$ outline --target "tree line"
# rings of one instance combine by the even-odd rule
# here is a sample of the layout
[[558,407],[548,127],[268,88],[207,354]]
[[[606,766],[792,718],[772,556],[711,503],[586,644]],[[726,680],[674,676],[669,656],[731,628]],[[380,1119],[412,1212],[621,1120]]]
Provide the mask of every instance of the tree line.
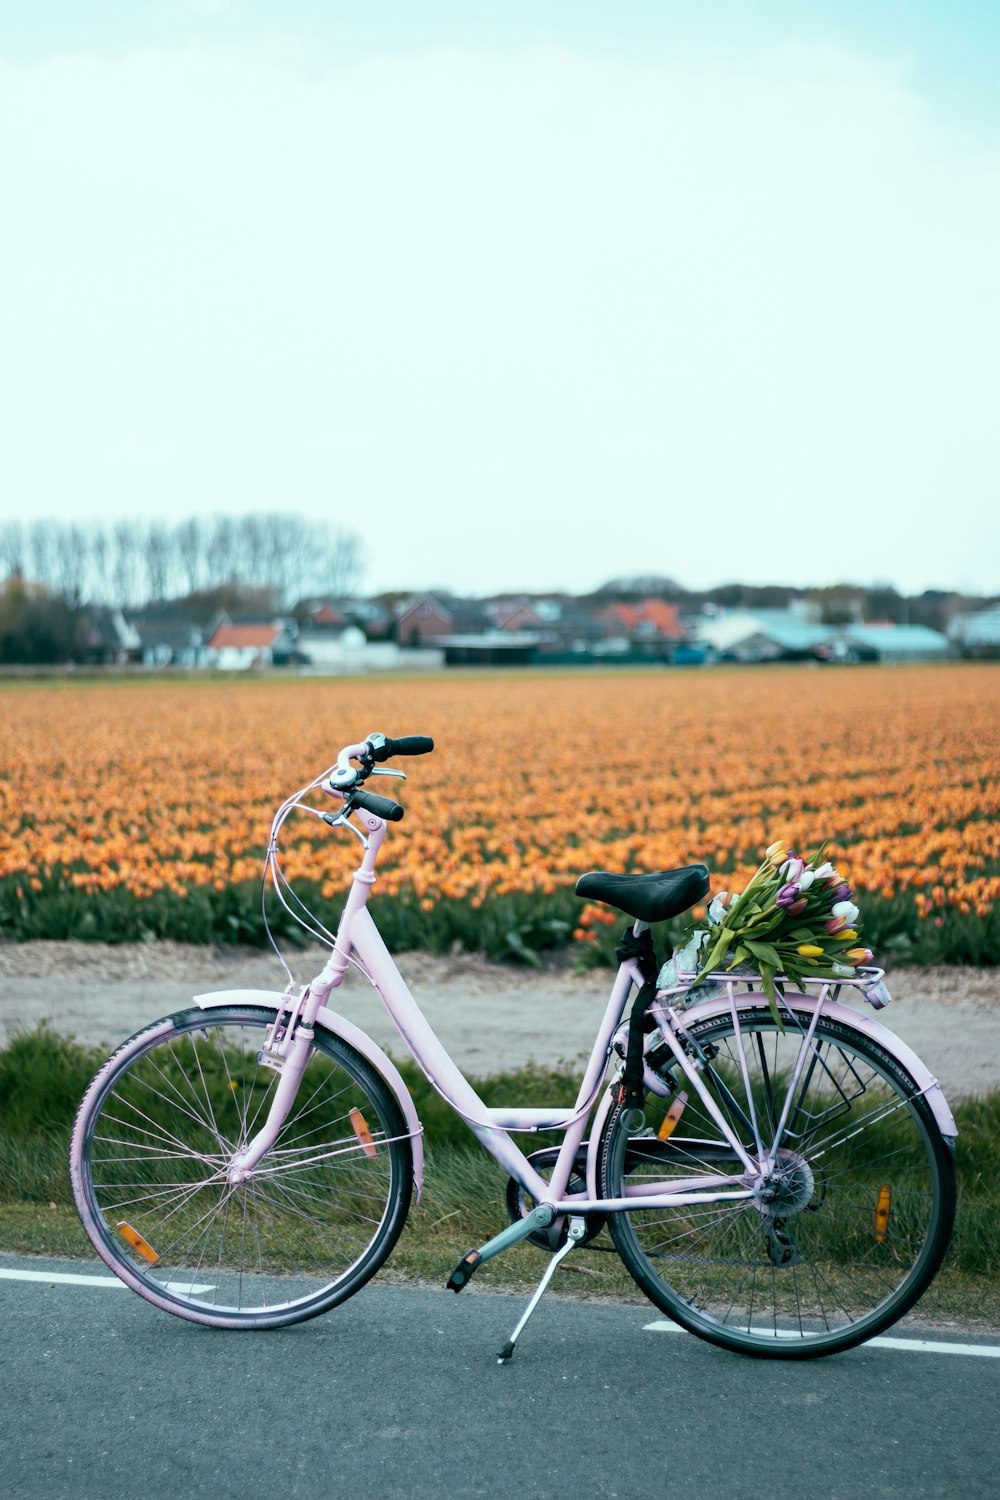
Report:
[[360,539],[350,531],[294,514],[257,513],[240,516],[191,517],[175,522],[126,518],[110,522],[9,521],[0,525],[0,581],[0,633],[0,662],[47,662],[73,658],[84,612],[96,605],[136,612],[170,604],[188,612],[209,614],[214,605],[232,608],[252,603],[264,613],[277,613],[310,594],[344,597],[355,591],[364,573]]

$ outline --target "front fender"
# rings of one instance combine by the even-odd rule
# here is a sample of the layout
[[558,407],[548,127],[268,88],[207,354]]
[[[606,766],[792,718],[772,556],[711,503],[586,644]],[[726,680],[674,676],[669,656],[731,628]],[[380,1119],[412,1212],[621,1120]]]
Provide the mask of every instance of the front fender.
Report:
[[[322,1006],[318,1011],[317,1022],[334,1035],[342,1039],[368,1060],[390,1088],[399,1105],[411,1135],[414,1182],[418,1203],[422,1189],[424,1170],[422,1126],[406,1084],[392,1060],[368,1035],[346,1018]],[[286,1007],[286,996],[280,992],[252,989],[236,989],[193,996],[194,1003],[205,1008],[227,1005],[255,1005],[276,1011]]]

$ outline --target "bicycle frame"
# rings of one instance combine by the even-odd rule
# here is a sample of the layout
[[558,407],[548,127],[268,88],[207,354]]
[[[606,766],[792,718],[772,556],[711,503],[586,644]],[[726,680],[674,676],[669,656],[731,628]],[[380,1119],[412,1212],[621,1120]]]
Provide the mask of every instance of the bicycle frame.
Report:
[[[264,1125],[238,1156],[229,1172],[234,1182],[249,1174],[276,1139],[293,1100],[311,1047],[316,1020],[324,1020],[362,1046],[411,1105],[406,1112],[414,1138],[421,1129],[401,1078],[389,1059],[361,1032],[326,1010],[326,1001],[354,963],[374,987],[408,1049],[432,1085],[464,1121],[493,1158],[540,1204],[550,1205],[556,1215],[616,1212],[751,1199],[757,1190],[726,1174],[663,1180],[657,1192],[636,1188],[620,1199],[597,1197],[597,1153],[602,1124],[614,1102],[609,1089],[594,1113],[608,1061],[632,989],[641,987],[642,977],[633,959],[621,963],[572,1108],[488,1108],[453,1060],[420,1010],[367,909],[378,854],[388,826],[383,819],[362,810],[357,816],[368,829],[364,857],[354,874],[330,958],[319,975],[296,997],[259,992],[229,992],[195,997],[203,1005],[267,998],[278,1011],[270,1036],[282,1038],[270,1055],[283,1074]],[[916,1056],[886,1028],[835,1001],[839,985],[823,984],[817,997],[797,992],[787,998],[809,1015],[778,1129],[768,1151],[764,1152],[756,1120],[751,1122],[757,1158],[753,1159],[712,1096],[679,1036],[693,1020],[726,1009],[733,1014],[738,1059],[747,1070],[738,1014],[744,1009],[761,1005],[761,997],[748,986],[739,994],[731,976],[719,976],[726,984],[726,998],[693,1006],[681,1016],[670,1010],[668,993],[661,993],[651,1009],[661,1038],[668,1044],[692,1089],[744,1168],[747,1182],[759,1183],[775,1162],[790,1104],[821,1013],[865,1032],[902,1061],[931,1106],[943,1135],[954,1136],[957,1129],[937,1082]],[[563,1132],[550,1180],[543,1179],[512,1138],[511,1132]],[[566,1194],[589,1122],[594,1124],[588,1146],[585,1194]],[[663,1092],[662,1084],[647,1067],[646,1083],[651,1092]],[[422,1152],[416,1170],[422,1175]]]
[[[660,1192],[635,1192],[626,1197],[609,1199],[566,1192],[607,1067],[613,1041],[633,987],[643,983],[637,965],[629,959],[620,965],[573,1108],[489,1108],[461,1072],[420,1010],[366,908],[375,877],[375,863],[387,829],[383,819],[361,811],[359,818],[368,830],[364,858],[354,875],[331,955],[324,968],[296,1000],[282,995],[272,1033],[283,1033],[275,1060],[283,1073],[265,1123],[232,1164],[231,1181],[249,1174],[275,1140],[294,1097],[314,1037],[314,1026],[332,990],[340,986],[352,961],[359,966],[379,995],[406,1046],[431,1083],[466,1123],[492,1157],[539,1203],[549,1204],[558,1215],[748,1200],[755,1190],[733,1186],[732,1177],[708,1176],[664,1181]],[[543,1179],[511,1137],[510,1131],[541,1131],[564,1132],[550,1181]],[[756,1177],[760,1171],[715,1104],[681,1045],[671,1040],[685,1074],[748,1173]],[[232,1002],[240,992],[195,997],[201,1005]],[[590,1141],[587,1181],[595,1183],[597,1140]],[[244,997],[260,1000],[260,992],[251,992]]]

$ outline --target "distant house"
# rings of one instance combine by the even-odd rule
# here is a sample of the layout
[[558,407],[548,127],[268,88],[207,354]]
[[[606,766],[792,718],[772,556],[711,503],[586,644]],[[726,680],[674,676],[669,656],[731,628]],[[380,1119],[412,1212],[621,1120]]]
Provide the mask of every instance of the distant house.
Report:
[[650,598],[637,604],[623,603],[609,604],[597,614],[608,636],[622,636],[630,640],[642,639],[679,640],[683,634],[676,606],[660,599]]
[[181,614],[163,610],[132,617],[131,623],[141,639],[142,662],[148,666],[164,666],[171,665],[192,668],[206,664],[205,637],[207,630],[192,619]]
[[736,610],[711,617],[700,622],[696,630],[697,641],[721,658],[745,662],[760,662],[816,658],[830,643],[834,634],[831,628],[814,623],[798,611],[774,609]]
[[379,601],[349,597],[311,596],[297,602],[292,611],[293,615],[311,628],[339,630],[355,625],[364,632],[366,639],[385,639],[391,634],[392,616]]
[[674,646],[685,638],[676,606],[656,598],[649,598],[637,603],[615,603],[607,605],[597,613],[596,618],[605,642],[605,649],[625,651],[663,658],[671,656]]
[[528,632],[499,629],[475,634],[455,634],[443,637],[439,643],[444,652],[446,666],[474,665],[495,667],[500,666],[531,665],[538,661],[543,639],[539,635]]
[[317,606],[311,617],[311,622],[313,626],[321,628],[344,628],[349,622],[343,612],[335,605],[325,600]]
[[282,621],[234,623],[226,619],[216,626],[206,643],[208,662],[221,670],[244,670],[271,666],[282,660],[286,660],[295,650],[295,639],[287,623]]
[[94,606],[87,609],[78,627],[78,647],[80,660],[85,663],[105,665],[118,665],[141,662],[142,658],[142,640],[134,625],[128,622],[120,609]]
[[303,665],[311,671],[336,673],[356,671],[361,669],[365,662],[366,639],[363,631],[356,626],[350,625],[341,629],[304,627],[300,630],[296,640],[297,651]]
[[427,593],[412,597],[398,607],[396,617],[396,639],[401,646],[418,646],[436,642],[454,629],[455,621],[453,612],[434,595]]
[[984,609],[954,616],[950,623],[948,633],[951,640],[962,655],[973,657],[991,657],[1000,656],[1000,605],[993,605]]
[[511,600],[498,600],[489,606],[489,614],[496,629],[509,632],[537,631],[542,624],[542,617],[532,601],[525,599]]
[[952,654],[952,648],[946,636],[923,625],[900,625],[889,623],[869,625],[852,624],[834,629],[829,650],[831,659],[850,659],[853,652],[855,658],[897,663],[901,662],[941,660]]

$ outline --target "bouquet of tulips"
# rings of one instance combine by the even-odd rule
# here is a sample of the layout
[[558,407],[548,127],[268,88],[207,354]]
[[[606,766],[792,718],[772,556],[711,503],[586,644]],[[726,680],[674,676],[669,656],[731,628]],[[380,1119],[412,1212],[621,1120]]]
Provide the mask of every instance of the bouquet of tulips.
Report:
[[748,962],[759,972],[774,1016],[779,1023],[775,978],[780,972],[800,986],[807,979],[849,979],[858,965],[872,962],[872,951],[858,944],[860,919],[849,885],[823,856],[823,845],[808,859],[799,858],[780,840],[767,849],[765,859],[741,893],[723,893],[714,899],[709,911],[709,926],[700,934],[699,955],[705,958],[695,983],[724,964],[728,971]]

